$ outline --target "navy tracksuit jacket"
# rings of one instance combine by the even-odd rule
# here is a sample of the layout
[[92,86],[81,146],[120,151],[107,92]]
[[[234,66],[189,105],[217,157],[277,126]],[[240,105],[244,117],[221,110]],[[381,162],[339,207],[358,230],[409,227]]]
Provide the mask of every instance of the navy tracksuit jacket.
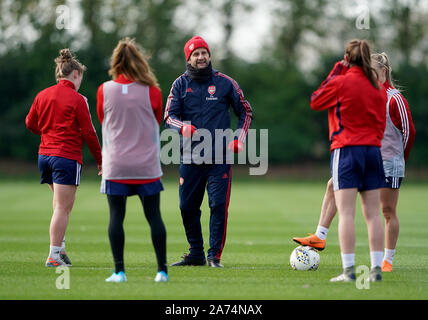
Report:
[[[193,158],[187,158],[183,153],[183,140],[181,136],[181,149],[182,153],[180,169],[180,183],[179,190],[181,215],[190,247],[190,256],[196,258],[205,258],[200,220],[201,214],[200,208],[206,188],[208,193],[210,211],[210,247],[208,251],[208,258],[215,258],[220,259],[226,238],[227,223],[231,184],[231,165],[226,163],[227,142],[223,139],[223,151],[220,159],[215,159],[215,129],[230,129],[230,106],[238,118],[238,130],[234,138],[244,143],[252,120],[252,110],[250,105],[244,98],[243,92],[235,80],[213,69],[213,74],[210,80],[206,82],[198,82],[191,79],[187,71],[174,81],[166,105],[164,117],[165,127],[180,131],[183,124],[189,122],[198,129],[207,129],[212,135],[212,163],[221,160],[223,164],[215,164],[205,163],[201,164]],[[192,141],[191,145],[192,151],[200,142]]]

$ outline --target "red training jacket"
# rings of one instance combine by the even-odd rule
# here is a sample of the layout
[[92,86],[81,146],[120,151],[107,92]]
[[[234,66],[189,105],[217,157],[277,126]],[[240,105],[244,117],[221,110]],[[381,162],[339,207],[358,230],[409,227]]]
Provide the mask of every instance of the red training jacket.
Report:
[[328,109],[329,132],[331,144],[330,150],[348,146],[366,145],[367,146],[376,146],[380,147],[386,124],[386,110],[387,96],[386,91],[382,84],[379,82],[380,89],[374,88],[361,67],[356,66],[349,68],[345,67],[341,62],[337,62],[327,78],[315,92],[311,95],[311,108],[319,111]]
[[101,148],[94,128],[92,122],[86,97],[80,94],[76,91],[73,83],[67,80],[60,80],[58,84],[47,88],[38,93],[25,120],[27,128],[32,132],[41,136],[41,142],[39,148],[39,154],[49,156],[58,156],[77,161],[82,164],[82,155],[83,141],[86,142],[98,165],[102,164]]

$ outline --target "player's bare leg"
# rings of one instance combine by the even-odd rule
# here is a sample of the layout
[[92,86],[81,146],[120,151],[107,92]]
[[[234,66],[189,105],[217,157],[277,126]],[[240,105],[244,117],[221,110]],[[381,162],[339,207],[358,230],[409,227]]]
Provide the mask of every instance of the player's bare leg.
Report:
[[370,281],[382,281],[381,267],[383,256],[384,236],[382,222],[379,210],[380,204],[380,189],[365,191],[361,193],[362,208],[367,226],[370,250],[371,270]]
[[336,206],[337,206],[339,214],[339,218],[338,229],[341,252],[345,254],[354,253],[355,245],[355,229],[354,222],[357,191],[356,187],[350,189],[343,189],[335,191]]
[[322,204],[321,212],[319,221],[317,229],[315,234],[311,234],[310,236],[301,238],[296,237],[292,239],[298,243],[305,246],[310,246],[319,250],[323,250],[325,248],[325,244],[328,230],[335,216],[337,211],[334,194],[333,187],[332,179],[329,179],[326,189]]
[[60,258],[62,244],[68,224],[70,213],[73,208],[77,186],[71,185],[63,185],[54,183],[52,188],[54,192],[53,199],[53,213],[50,226],[50,254],[46,266],[57,266],[66,264]]
[[[72,266],[72,265],[71,261],[66,252],[65,247],[65,235],[64,237],[61,244],[61,248],[60,257],[68,266]],[[53,208],[53,213],[55,210],[56,203],[56,199],[54,196],[53,198],[52,206]],[[53,184],[48,184],[48,185],[52,192],[54,192],[54,188]]]
[[399,221],[396,210],[399,194],[399,189],[383,188],[381,191],[380,195],[382,212],[385,219],[385,254],[383,260],[382,267],[382,271],[387,272],[392,272],[392,264],[399,233]]
[[318,225],[328,229],[337,213],[337,209],[334,195],[332,178],[330,178],[327,184],[326,190],[323,201],[322,206],[321,213]]
[[331,279],[330,282],[344,282],[355,281],[355,273],[354,269],[355,263],[355,227],[354,223],[356,200],[358,190],[354,187],[349,189],[342,189],[334,192],[337,207],[339,214],[339,218],[338,229],[343,271],[340,275]]

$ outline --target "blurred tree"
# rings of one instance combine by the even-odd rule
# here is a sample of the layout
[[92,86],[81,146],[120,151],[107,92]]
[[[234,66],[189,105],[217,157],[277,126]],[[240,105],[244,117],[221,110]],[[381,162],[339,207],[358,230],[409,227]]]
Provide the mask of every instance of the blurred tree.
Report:
[[409,165],[421,167],[427,167],[428,151],[428,128],[427,124],[428,116],[428,109],[426,105],[428,97],[428,83],[426,80],[428,77],[428,69],[426,65],[419,64],[421,65],[404,65],[394,72],[393,73],[395,78],[399,79],[400,90],[408,102],[416,130],[415,142],[408,161]]
[[232,36],[236,26],[236,21],[240,19],[236,18],[237,10],[250,11],[254,8],[251,5],[242,0],[224,0],[220,7],[220,14],[224,31],[224,35],[223,46],[225,49],[224,55],[220,65],[224,68],[224,72],[231,72],[235,65],[236,56],[234,54],[231,45]]
[[298,50],[299,46],[304,40],[307,33],[314,33],[315,35],[322,36],[325,34],[325,30],[318,24],[323,15],[327,0],[277,0],[276,5],[275,16],[276,22],[274,26],[274,36],[275,40],[274,55],[280,63],[290,66],[296,65],[300,59]]
[[[108,73],[110,56],[119,39],[125,36],[135,37],[151,57],[150,63],[158,78],[165,102],[172,83],[185,69],[183,46],[191,36],[198,33],[200,26],[212,16],[219,17],[220,27],[211,31],[218,35],[220,44],[213,43],[215,66],[238,81],[254,110],[255,118],[252,128],[269,128],[269,160],[276,163],[300,163],[304,161],[328,161],[329,151],[327,116],[325,112],[313,112],[309,105],[310,95],[326,76],[334,63],[342,57],[345,43],[355,37],[370,39],[375,45],[375,51],[386,51],[392,59],[393,73],[410,105],[417,132],[415,145],[409,163],[426,167],[428,133],[425,124],[428,120],[428,112],[425,104],[428,99],[427,40],[427,10],[422,8],[420,0],[390,0],[380,3],[365,2],[370,10],[370,29],[357,29],[355,19],[359,12],[361,1],[347,0],[266,0],[263,6],[272,7],[273,27],[266,39],[260,39],[261,60],[250,63],[234,54],[231,43],[235,31],[241,18],[240,13],[252,10],[255,3],[242,0],[201,0],[197,2],[173,0],[98,0],[86,1],[32,0],[22,1],[0,0],[0,158],[35,160],[40,138],[25,130],[24,119],[37,92],[55,83],[53,61],[62,47],[70,47],[88,68],[80,92],[88,97],[92,119],[100,136],[100,127],[95,113],[96,91],[101,83],[109,79]],[[70,10],[71,29],[58,27],[59,14],[56,9],[65,4]],[[84,153],[85,162],[94,162],[86,147]],[[189,28],[190,16],[197,21]],[[177,19],[177,12],[184,13],[184,18]]]
[[[79,60],[88,67],[80,92],[88,98],[94,125],[100,137],[100,127],[96,115],[96,92],[99,85],[109,79],[108,73],[110,56],[119,39],[125,36],[135,37],[148,54],[152,56],[151,64],[159,80],[165,100],[172,82],[183,70],[185,66],[183,47],[188,35],[181,33],[175,25],[174,14],[181,1],[174,0],[134,0],[130,1],[108,0],[80,1],[70,8],[70,24],[77,23],[77,30],[58,27],[57,23],[59,18],[57,10],[59,5],[70,5],[65,1],[46,0],[41,2],[36,0],[18,1],[0,0],[0,68],[2,76],[0,88],[0,105],[2,110],[0,116],[0,157],[34,160],[40,139],[26,130],[24,120],[37,92],[55,83],[53,61],[62,47],[70,47],[76,54]],[[84,147],[84,160],[93,163],[88,149]],[[27,37],[24,29],[33,36]]]
[[287,70],[281,66],[275,65],[268,62],[259,62],[254,64],[242,63],[239,69],[235,67],[235,74],[254,110],[255,117],[252,128],[261,129],[269,129],[269,161],[273,163],[294,163],[298,158],[300,163],[313,160],[325,156],[325,151],[315,146],[318,139],[319,129],[314,120],[319,114],[310,111],[309,102],[311,90],[302,73],[295,69]]
[[416,166],[423,167],[427,165],[428,153],[427,143],[428,139],[428,130],[426,124],[428,117],[428,111],[426,107],[426,102],[428,99],[428,87],[426,79],[428,78],[428,72],[426,56],[428,45],[426,39],[427,22],[428,20],[427,13],[419,10],[421,1],[417,0],[409,0],[403,1],[393,0],[389,0],[384,7],[383,14],[385,18],[383,26],[393,32],[393,36],[389,45],[390,49],[386,51],[392,59],[391,63],[393,71],[393,77],[409,104],[416,130],[416,136],[414,145],[409,160],[409,164]]
[[424,37],[423,27],[426,22],[426,16],[418,15],[417,9],[420,2],[419,0],[408,0],[406,1],[390,0],[385,8],[387,21],[389,25],[394,25],[394,29],[395,35],[392,41],[392,48],[396,49],[400,52],[403,65],[408,66],[412,57],[412,54],[416,53],[421,41]]

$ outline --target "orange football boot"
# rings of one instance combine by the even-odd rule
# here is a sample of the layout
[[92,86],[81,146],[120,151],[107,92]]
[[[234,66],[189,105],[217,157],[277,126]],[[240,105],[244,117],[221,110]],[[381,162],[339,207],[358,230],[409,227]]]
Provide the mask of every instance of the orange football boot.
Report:
[[392,264],[391,265],[388,261],[384,260],[383,260],[381,268],[382,272],[392,272],[393,269]]
[[309,246],[316,249],[320,251],[324,250],[326,244],[326,240],[322,240],[317,236],[313,234],[310,234],[310,236],[301,238],[294,237],[293,240],[303,246]]

